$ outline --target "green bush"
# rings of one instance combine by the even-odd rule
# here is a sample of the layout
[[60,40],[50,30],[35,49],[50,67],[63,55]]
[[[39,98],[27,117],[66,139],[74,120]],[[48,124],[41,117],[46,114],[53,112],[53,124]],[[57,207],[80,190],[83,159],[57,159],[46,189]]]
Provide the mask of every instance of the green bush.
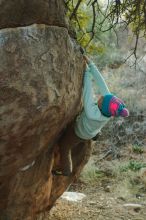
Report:
[[132,148],[133,152],[138,154],[142,154],[144,151],[143,147],[138,145],[134,145]]
[[146,167],[146,163],[139,162],[139,161],[132,160],[127,164],[125,165],[120,167],[120,170],[121,172],[125,172],[129,170],[133,171],[137,171],[141,169],[142,167]]

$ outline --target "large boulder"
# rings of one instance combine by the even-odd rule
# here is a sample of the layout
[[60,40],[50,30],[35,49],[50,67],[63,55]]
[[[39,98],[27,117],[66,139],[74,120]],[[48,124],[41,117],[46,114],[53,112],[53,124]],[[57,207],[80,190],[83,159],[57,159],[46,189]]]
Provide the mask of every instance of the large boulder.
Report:
[[74,168],[73,173],[70,177],[53,177],[51,172],[53,166],[59,162],[59,150],[58,145],[60,136],[67,125],[79,112],[82,87],[83,69],[83,61],[78,47],[69,35],[65,19],[64,6],[63,1],[56,0],[48,1],[38,0],[36,1],[0,0],[0,67],[0,220],[31,220],[35,218],[37,213],[51,208],[56,200],[66,189],[69,185],[79,174],[82,168],[87,161],[90,154],[90,143],[81,146],[72,152]]

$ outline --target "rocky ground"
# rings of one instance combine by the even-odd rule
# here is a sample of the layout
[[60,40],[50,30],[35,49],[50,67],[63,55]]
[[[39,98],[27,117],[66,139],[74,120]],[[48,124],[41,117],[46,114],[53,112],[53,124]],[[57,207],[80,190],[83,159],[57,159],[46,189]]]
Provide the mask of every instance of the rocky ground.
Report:
[[[80,179],[73,183],[68,190],[71,191],[84,193],[86,196],[82,201],[78,202],[73,202],[65,200],[61,198],[57,200],[56,204],[51,210],[50,214],[47,213],[40,219],[45,220],[78,220],[80,219],[85,220],[89,219],[96,220],[146,220],[146,203],[145,172],[145,168],[139,169],[145,166],[146,160],[146,156],[145,147],[133,147],[129,145],[122,148],[120,152],[119,151],[120,157],[117,159],[113,159],[110,153],[105,152],[104,146],[98,151],[96,147],[91,159],[85,168],[81,175]],[[144,176],[142,173],[144,170]]]
[[[81,219],[85,220],[89,219],[96,220],[132,220],[146,220],[146,213],[145,208],[146,204],[144,200],[146,199],[146,194],[143,194],[141,198],[140,195],[129,194],[129,198],[125,198],[119,195],[114,192],[114,188],[117,188],[117,182],[108,180],[107,182],[103,181],[99,184],[93,185],[95,186],[89,185],[84,185],[80,191],[85,193],[87,197],[81,203],[77,203],[69,202],[59,199],[56,205],[52,210],[50,216],[47,218],[50,220],[77,220]],[[107,183],[109,187],[106,188]]]

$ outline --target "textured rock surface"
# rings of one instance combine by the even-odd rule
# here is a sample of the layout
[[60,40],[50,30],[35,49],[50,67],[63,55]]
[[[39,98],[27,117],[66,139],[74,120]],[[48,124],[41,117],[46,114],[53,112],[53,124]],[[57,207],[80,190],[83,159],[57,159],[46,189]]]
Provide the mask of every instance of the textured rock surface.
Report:
[[79,110],[76,106],[79,106],[82,83],[82,74],[81,55],[69,37],[67,29],[62,27],[50,26],[37,24],[25,27],[1,29],[0,34],[0,127],[0,219],[34,219],[36,213],[41,211],[48,207],[50,208],[71,182],[79,173],[81,168],[84,164],[89,153],[83,147],[78,157],[74,161],[75,166],[74,175],[70,178],[61,179],[59,177],[52,180],[51,170],[53,165],[55,145],[60,133],[70,120],[76,115]]
[[65,16],[65,9],[64,5],[63,0],[12,0],[0,0],[0,28],[12,27],[23,26],[29,25],[35,23],[40,23],[57,26],[61,26],[63,27],[67,26]]

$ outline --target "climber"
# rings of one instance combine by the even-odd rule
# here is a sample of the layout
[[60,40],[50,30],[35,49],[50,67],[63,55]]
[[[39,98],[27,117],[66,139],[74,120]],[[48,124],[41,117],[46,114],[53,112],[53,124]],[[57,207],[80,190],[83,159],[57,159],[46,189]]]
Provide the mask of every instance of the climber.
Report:
[[[64,134],[61,138],[58,143],[60,147],[60,169],[53,171],[53,175],[58,175],[69,176],[72,172],[73,169],[72,166],[71,150],[82,142],[93,139],[99,133],[101,129],[112,117],[116,117],[120,116],[123,117],[127,117],[129,114],[128,110],[122,100],[111,94],[101,74],[95,65],[87,56],[83,54],[83,57],[86,65],[86,69],[84,74],[83,95],[83,109],[80,115],[77,116],[75,122],[70,125],[66,130]],[[99,90],[100,96],[94,100],[93,85],[93,79]]]

